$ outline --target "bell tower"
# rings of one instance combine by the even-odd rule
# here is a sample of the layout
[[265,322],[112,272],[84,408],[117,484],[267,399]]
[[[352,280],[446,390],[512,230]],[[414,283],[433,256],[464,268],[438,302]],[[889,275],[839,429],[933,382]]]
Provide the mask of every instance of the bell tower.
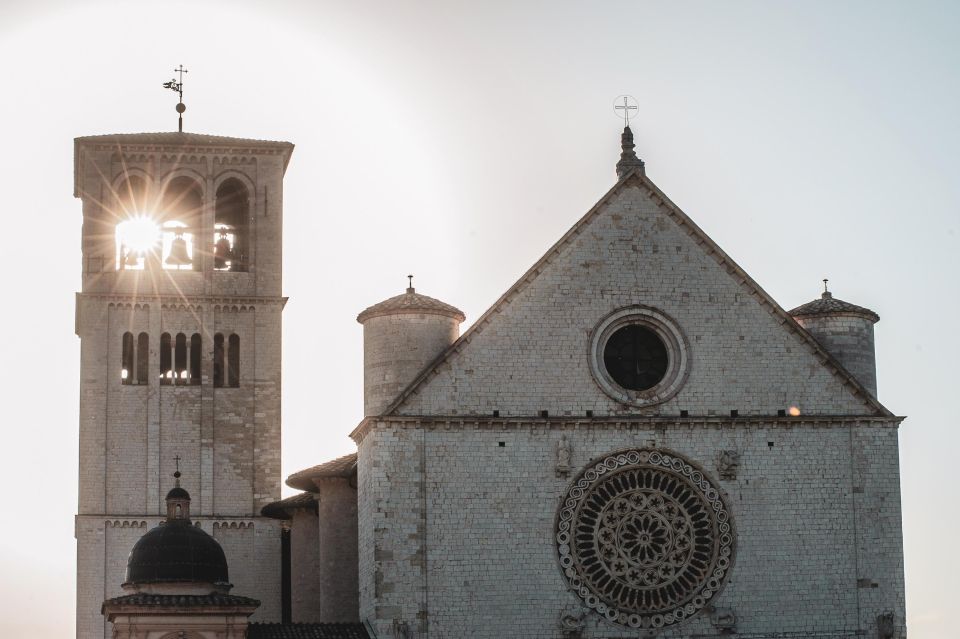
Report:
[[261,507],[280,498],[281,314],[285,301],[281,285],[283,177],[294,146],[289,143],[182,133],[145,133],[82,137],[75,139],[75,197],[82,199],[82,289],[76,300],[76,333],[81,339],[79,502],[75,533],[77,541],[77,637],[110,637],[100,610],[101,601],[119,595],[127,554],[139,537],[166,517],[163,487],[165,470],[179,462],[190,495],[192,521],[214,537],[225,550],[236,589],[263,602],[254,620],[281,620],[280,581],[281,530],[277,521],[259,516]]

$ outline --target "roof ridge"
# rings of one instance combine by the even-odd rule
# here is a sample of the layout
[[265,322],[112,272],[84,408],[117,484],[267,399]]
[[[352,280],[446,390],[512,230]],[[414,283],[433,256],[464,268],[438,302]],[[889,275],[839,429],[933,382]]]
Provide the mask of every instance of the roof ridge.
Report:
[[428,364],[383,412],[384,416],[394,415],[410,396],[455,353],[464,347],[530,283],[535,280],[548,264],[582,232],[614,195],[629,185],[637,185],[648,190],[654,197],[655,203],[668,209],[670,217],[681,227],[686,226],[688,234],[696,236],[707,248],[708,253],[731,275],[736,274],[740,279],[739,284],[743,286],[785,324],[787,328],[801,337],[812,351],[835,377],[852,387],[854,396],[860,395],[863,402],[879,414],[893,416],[879,401],[804,329],[751,277],[732,259],[685,213],[662,192],[643,171],[635,168],[627,173],[615,184],[496,301],[454,343]]

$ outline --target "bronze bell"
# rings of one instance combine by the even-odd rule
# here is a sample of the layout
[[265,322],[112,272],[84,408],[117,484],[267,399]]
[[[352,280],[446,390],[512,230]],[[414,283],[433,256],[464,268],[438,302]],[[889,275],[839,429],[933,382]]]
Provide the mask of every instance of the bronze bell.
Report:
[[171,244],[171,248],[168,256],[165,261],[166,264],[179,266],[193,263],[188,253],[187,245],[182,233],[177,233]]
[[230,243],[228,239],[225,235],[221,234],[214,247],[214,269],[225,269],[227,266],[227,262],[233,260],[233,255],[230,247]]

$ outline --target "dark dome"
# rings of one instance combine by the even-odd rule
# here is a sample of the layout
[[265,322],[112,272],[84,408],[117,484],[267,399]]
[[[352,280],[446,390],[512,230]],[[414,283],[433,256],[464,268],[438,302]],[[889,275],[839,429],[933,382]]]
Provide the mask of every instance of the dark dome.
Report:
[[175,499],[184,499],[188,500],[191,499],[189,493],[184,489],[182,487],[176,486],[167,493],[166,500]]
[[148,532],[135,544],[128,558],[126,583],[195,582],[199,583],[224,584],[229,583],[227,562],[223,550],[217,541],[201,529],[193,525],[187,520],[172,520],[157,526]]

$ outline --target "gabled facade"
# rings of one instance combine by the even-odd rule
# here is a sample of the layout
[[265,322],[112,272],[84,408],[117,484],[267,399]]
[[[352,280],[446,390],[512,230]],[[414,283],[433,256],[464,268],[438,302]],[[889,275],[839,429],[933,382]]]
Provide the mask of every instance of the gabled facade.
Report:
[[[844,339],[830,340],[831,323],[816,338],[779,306],[647,178],[626,130],[619,182],[465,333],[449,337],[449,322],[462,319],[439,302],[377,305],[364,313],[367,416],[351,435],[358,444],[359,611],[381,637],[709,637],[736,633],[752,637],[902,637],[905,631],[897,432],[900,421],[875,399],[875,378],[860,381],[843,365],[853,357],[861,374],[872,364],[872,320],[869,324],[869,352],[829,351]],[[382,388],[404,388],[391,401],[382,401]],[[835,331],[862,330],[840,322]]]

